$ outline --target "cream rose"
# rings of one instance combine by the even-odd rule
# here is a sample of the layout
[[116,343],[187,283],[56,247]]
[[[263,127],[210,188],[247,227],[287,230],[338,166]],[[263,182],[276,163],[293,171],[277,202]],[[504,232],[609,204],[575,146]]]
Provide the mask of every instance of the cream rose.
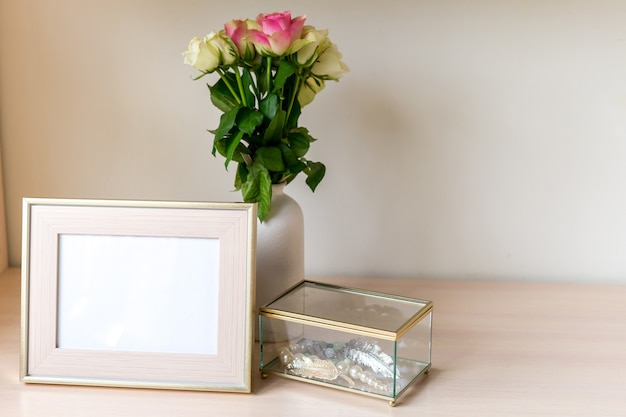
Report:
[[315,77],[310,77],[304,81],[298,95],[298,101],[301,107],[303,107],[311,103],[315,97],[316,94],[322,90],[325,86],[324,80],[318,79],[313,78]]
[[198,70],[207,73],[211,72],[221,65],[230,65],[236,62],[238,56],[234,45],[228,41],[220,33],[212,32],[202,39],[195,37],[190,41],[187,51],[183,52],[184,63],[189,65]]
[[311,69],[311,73],[317,77],[325,79],[337,80],[347,73],[349,69],[345,63],[341,61],[342,55],[339,51],[336,45],[331,43],[321,54]]
[[189,65],[198,70],[204,72],[210,72],[216,69],[219,65],[220,61],[219,54],[214,54],[212,50],[207,45],[204,39],[200,39],[199,37],[194,37],[190,42],[187,51],[183,52],[184,63]]
[[302,35],[302,39],[298,41],[304,44],[298,50],[296,54],[296,58],[299,65],[307,67],[312,65],[317,59],[321,51],[323,51],[326,47],[330,45],[330,41],[328,38],[328,30],[317,30],[311,26],[305,26]]

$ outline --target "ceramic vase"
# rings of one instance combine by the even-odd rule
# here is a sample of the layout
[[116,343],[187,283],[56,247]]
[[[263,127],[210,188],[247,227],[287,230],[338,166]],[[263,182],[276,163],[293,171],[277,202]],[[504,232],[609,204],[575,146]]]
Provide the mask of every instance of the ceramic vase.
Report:
[[285,184],[273,184],[272,189],[272,197],[269,214],[264,221],[258,223],[257,234],[256,277],[256,305],[257,309],[272,301],[289,288],[304,279],[304,220],[301,208],[297,202],[284,192]]

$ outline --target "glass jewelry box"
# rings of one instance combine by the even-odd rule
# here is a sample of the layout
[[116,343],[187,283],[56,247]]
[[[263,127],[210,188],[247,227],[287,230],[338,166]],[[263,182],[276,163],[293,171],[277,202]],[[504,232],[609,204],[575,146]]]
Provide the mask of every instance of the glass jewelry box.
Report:
[[385,399],[393,406],[400,395],[423,374],[427,374],[431,366],[432,324],[432,302],[423,300],[313,282],[304,280],[270,303],[260,308],[259,322],[260,368],[263,378],[273,374],[302,381]]

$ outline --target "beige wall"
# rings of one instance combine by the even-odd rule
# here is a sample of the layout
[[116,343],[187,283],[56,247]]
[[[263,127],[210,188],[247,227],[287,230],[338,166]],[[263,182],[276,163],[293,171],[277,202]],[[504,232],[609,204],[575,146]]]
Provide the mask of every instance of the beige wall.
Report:
[[238,200],[240,195],[230,192],[233,174],[224,171],[222,160],[210,157],[211,137],[205,130],[215,127],[219,116],[201,82],[194,82],[180,55],[190,38],[217,29],[228,19],[289,8],[296,14],[308,14],[310,24],[327,28],[353,71],[341,83],[329,86],[305,112],[301,120],[317,138],[310,157],[327,163],[328,176],[313,195],[300,178],[287,189],[303,206],[306,222],[306,270],[309,275],[346,275],[626,282],[626,24],[626,1],[504,0],[440,0],[369,2],[359,0],[285,1],[105,0],[0,0],[0,122],[11,264],[20,264],[21,197],[51,197],[204,200]]

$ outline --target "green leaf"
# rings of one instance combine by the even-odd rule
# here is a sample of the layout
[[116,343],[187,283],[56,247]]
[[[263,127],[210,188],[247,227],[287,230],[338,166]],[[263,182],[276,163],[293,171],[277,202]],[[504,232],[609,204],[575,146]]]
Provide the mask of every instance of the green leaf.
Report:
[[231,92],[226,85],[223,80],[219,79],[214,86],[206,85],[209,87],[211,94],[211,102],[219,109],[224,112],[227,112],[232,110],[238,106],[237,100],[233,96]]
[[280,143],[278,146],[282,154],[282,158],[285,164],[288,168],[293,165],[295,165],[300,161],[291,148],[284,143]]
[[260,65],[259,67],[255,69],[254,74],[255,72],[255,77],[257,81],[257,86],[259,90],[258,92],[261,96],[262,95],[268,92],[270,87],[268,84],[268,82],[265,69],[265,65]]
[[241,190],[242,186],[242,184],[246,181],[248,173],[247,165],[243,162],[239,162],[235,176],[234,186],[236,190]]
[[277,147],[262,147],[257,150],[255,154],[255,160],[265,166],[269,171],[280,172],[285,171],[285,166],[282,158],[282,154],[281,150]]
[[293,103],[291,111],[289,115],[289,119],[287,121],[287,129],[292,129],[297,127],[298,125],[298,121],[301,114],[301,107],[298,100],[296,98]]
[[288,137],[288,142],[290,147],[298,158],[304,156],[308,151],[313,138],[308,134],[308,130],[305,128],[297,128],[289,132]]
[[265,142],[263,138],[263,137],[258,134],[253,134],[255,135],[250,135],[246,137],[246,141],[250,146],[254,148],[258,147],[263,146]]
[[281,143],[281,150],[283,153],[283,159],[285,162],[286,168],[283,172],[282,179],[278,182],[284,182],[288,183],[292,181],[299,173],[305,170],[307,166],[304,162],[297,158],[295,156],[291,150],[285,145]]
[[211,153],[214,158],[216,155],[217,148],[216,143],[218,141],[214,140],[212,149]]
[[220,118],[220,123],[218,127],[215,131],[211,131],[215,134],[215,140],[217,141],[225,137],[230,131],[235,124],[236,117],[239,110],[239,106],[233,109],[222,114]]
[[263,115],[267,118],[271,120],[275,117],[276,113],[279,108],[279,99],[277,94],[273,93],[267,96],[260,102],[259,109]]
[[282,138],[284,129],[286,115],[286,111],[282,110],[278,110],[274,118],[270,122],[269,126],[265,132],[264,137],[265,141],[278,141]]
[[260,195],[258,201],[258,218],[262,223],[269,214],[270,210],[272,194],[272,182],[269,175],[262,175],[260,182]]
[[303,162],[299,160],[297,160],[299,161],[295,164],[289,166],[289,172],[293,174],[294,176],[303,171],[307,168],[307,165]]
[[278,69],[274,78],[274,84],[272,92],[276,92],[281,89],[282,89],[286,82],[289,77],[295,73],[295,66],[291,63],[281,59]]
[[271,181],[269,173],[263,165],[255,161],[249,169],[245,182],[243,182],[241,189],[244,201],[249,203],[254,202],[258,203],[258,214],[259,220],[263,221],[269,213],[271,198]]
[[317,162],[307,161],[307,171],[306,169],[307,177],[306,182],[310,189],[314,192],[316,188],[322,180],[325,174],[326,168],[323,163]]
[[237,134],[226,140],[225,158],[226,156],[225,165],[226,169],[228,169],[228,165],[233,158],[238,147],[239,147],[242,137],[243,139],[244,132],[240,130]]
[[249,106],[253,107],[255,103],[255,97],[253,93],[254,81],[248,68],[244,67],[242,70],[242,75],[241,77],[243,85],[244,93],[246,97],[246,102]]
[[263,115],[257,110],[246,107],[240,109],[237,115],[235,123],[240,130],[250,135],[253,133],[257,126],[259,126],[263,121]]
[[[218,141],[214,141],[212,153],[214,157],[217,150],[221,156],[227,157],[229,150],[228,152],[227,148],[232,145],[232,137],[228,137],[222,139]],[[245,162],[244,158],[240,155],[243,153],[250,153],[242,143],[239,143],[236,147],[235,151],[232,152],[232,160],[240,163]]]

